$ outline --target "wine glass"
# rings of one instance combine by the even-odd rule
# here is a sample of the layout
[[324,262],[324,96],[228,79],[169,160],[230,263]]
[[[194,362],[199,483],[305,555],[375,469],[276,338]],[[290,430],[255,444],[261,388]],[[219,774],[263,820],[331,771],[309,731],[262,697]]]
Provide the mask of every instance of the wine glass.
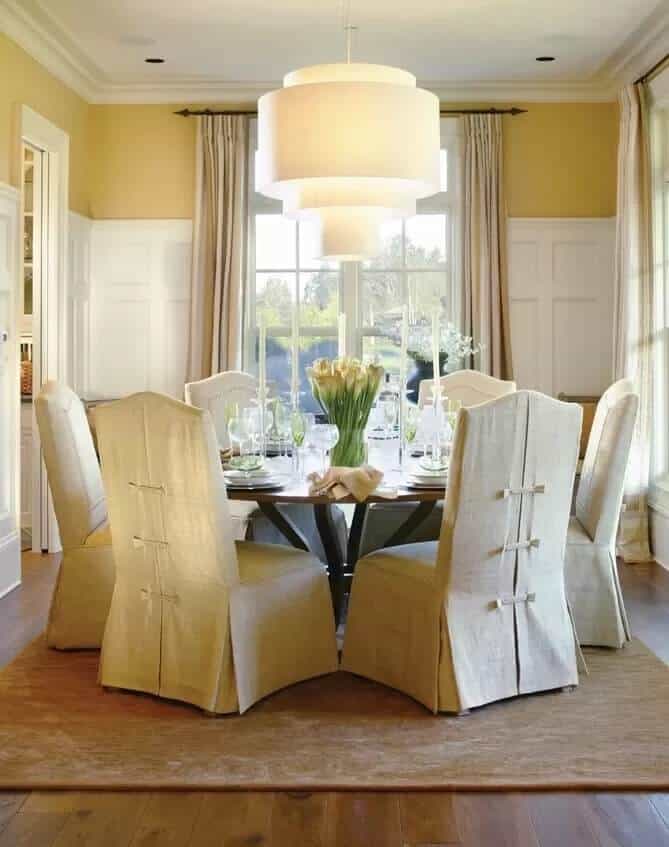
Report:
[[250,444],[251,453],[258,453],[257,445],[261,432],[261,414],[258,406],[252,406],[243,409],[242,414],[242,418]]
[[292,436],[292,444],[293,470],[295,477],[300,477],[300,450],[305,441],[307,430],[307,416],[299,410],[294,410],[291,415],[290,420],[290,433]]
[[392,438],[397,417],[397,400],[394,398],[388,398],[383,401],[383,421],[385,434],[386,438]]
[[[229,418],[227,428],[232,453],[234,454],[236,445],[239,456],[238,465],[242,469],[244,465],[244,445],[248,436],[246,425],[244,418],[238,414],[236,414]],[[231,460],[231,468],[237,464]]]
[[315,424],[312,430],[312,437],[316,448],[320,451],[321,457],[322,474],[325,475],[327,468],[327,456],[328,452],[335,447],[339,440],[339,428],[334,424],[325,423],[323,424]]

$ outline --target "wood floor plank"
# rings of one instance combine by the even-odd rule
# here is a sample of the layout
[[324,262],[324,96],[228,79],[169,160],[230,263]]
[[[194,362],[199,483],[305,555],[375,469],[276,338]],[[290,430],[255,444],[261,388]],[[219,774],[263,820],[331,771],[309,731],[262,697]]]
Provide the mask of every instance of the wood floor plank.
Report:
[[188,847],[264,847],[270,844],[270,828],[271,814],[274,796],[271,792],[214,792],[205,794],[201,808]]
[[19,813],[14,815],[0,834],[0,847],[53,847],[55,840],[64,827],[69,817],[69,813]]
[[327,817],[330,796],[326,793],[291,792],[278,792],[273,795],[270,828],[270,842],[273,847],[292,847],[296,845],[303,847],[325,847]]
[[188,847],[204,800],[204,794],[200,792],[190,792],[178,793],[162,792],[153,794],[148,797],[139,817],[139,822],[131,842],[131,847]]
[[[123,800],[129,796],[128,792],[100,791],[64,791],[42,792],[37,791],[29,794],[22,808],[22,812],[67,812],[90,811],[116,811],[123,804]],[[142,795],[146,801],[149,795],[145,793]]]
[[[137,826],[140,814],[146,802],[146,795],[139,793],[120,793],[114,796],[109,795],[95,808],[80,808],[69,813],[65,823],[53,843],[53,847],[127,847]],[[104,794],[97,797],[103,798]]]
[[0,792],[0,832],[4,829],[9,821],[21,808],[29,795],[27,793],[15,792]]
[[669,843],[669,831],[647,795],[622,793],[624,794],[600,794],[586,795],[584,800],[589,811],[590,824],[598,839],[601,847],[667,847]]
[[656,810],[661,817],[666,826],[669,828],[669,794],[664,793],[662,794],[656,794],[650,795],[650,800]]
[[525,802],[541,847],[599,847],[599,842],[589,823],[589,814],[582,796],[574,793],[558,794],[527,794]]
[[463,847],[540,847],[539,842],[524,797],[516,794],[490,794],[486,793],[464,794],[455,793],[454,798],[454,805],[458,829]]
[[445,792],[408,792],[400,796],[400,810],[401,830],[404,844],[409,845],[438,844],[458,844],[460,840],[455,814],[452,794]]
[[399,800],[399,795],[394,793],[342,793],[331,795],[328,814],[328,824],[327,847],[401,847],[402,841]]

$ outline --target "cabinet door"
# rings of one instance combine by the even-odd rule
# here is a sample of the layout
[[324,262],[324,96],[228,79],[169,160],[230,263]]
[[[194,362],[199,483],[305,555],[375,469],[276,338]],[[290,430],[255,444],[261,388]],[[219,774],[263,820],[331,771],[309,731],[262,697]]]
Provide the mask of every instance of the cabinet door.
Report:
[[0,597],[20,583],[20,541],[17,523],[18,505],[18,489],[17,474],[19,447],[18,428],[20,399],[19,390],[18,317],[16,305],[16,297],[18,281],[18,220],[19,194],[13,189],[0,183]]

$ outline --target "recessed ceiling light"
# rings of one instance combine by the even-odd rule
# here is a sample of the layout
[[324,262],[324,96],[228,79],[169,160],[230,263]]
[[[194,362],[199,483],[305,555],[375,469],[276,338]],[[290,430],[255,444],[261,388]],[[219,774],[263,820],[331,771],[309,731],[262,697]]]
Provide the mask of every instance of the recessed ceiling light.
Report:
[[161,64],[165,62],[165,58],[153,57],[144,58],[146,63],[155,64]]
[[553,56],[540,56],[536,57],[536,62],[551,62],[555,61],[555,57]]

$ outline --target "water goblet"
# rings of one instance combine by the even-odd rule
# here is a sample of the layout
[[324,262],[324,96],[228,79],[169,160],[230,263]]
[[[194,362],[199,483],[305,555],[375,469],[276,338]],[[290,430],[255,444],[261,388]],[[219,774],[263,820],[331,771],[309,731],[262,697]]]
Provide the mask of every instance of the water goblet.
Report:
[[290,433],[292,436],[292,446],[293,472],[295,477],[298,478],[301,472],[300,463],[300,450],[305,442],[307,430],[307,424],[306,415],[298,409],[293,411],[290,418]]
[[312,434],[313,440],[315,445],[320,452],[321,460],[322,474],[325,475],[327,468],[327,453],[334,448],[339,440],[339,428],[334,424],[325,423],[313,425]]

